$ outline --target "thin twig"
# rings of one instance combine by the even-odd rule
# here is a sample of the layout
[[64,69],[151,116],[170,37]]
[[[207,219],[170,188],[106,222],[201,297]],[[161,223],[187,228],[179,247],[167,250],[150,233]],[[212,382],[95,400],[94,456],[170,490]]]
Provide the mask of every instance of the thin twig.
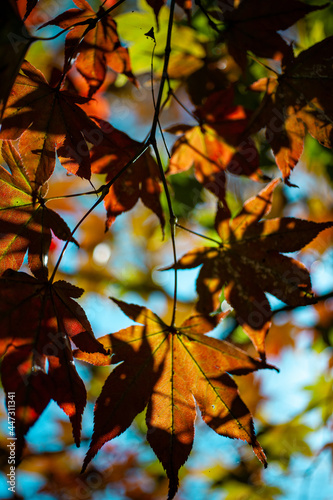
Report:
[[180,101],[174,92],[170,85],[169,86],[169,93],[175,100],[184,110],[187,113],[194,119],[199,123],[201,123],[200,122],[199,118],[194,115],[191,111],[186,108],[184,104]]
[[79,221],[71,232],[70,238],[66,241],[62,250],[59,256],[50,278],[48,282],[52,283],[61,261],[63,257],[64,253],[68,246],[73,236],[82,223],[88,216],[103,200],[108,193],[110,188],[119,177],[125,172],[127,168],[140,158],[141,155],[147,150],[149,146],[145,144],[135,156],[135,157],[126,164],[108,183],[103,186],[95,192],[101,191],[101,195],[98,199],[93,205],[84,215]]
[[169,16],[167,36],[165,48],[165,52],[163,70],[157,98],[154,113],[150,135],[148,141],[148,143],[152,145],[160,171],[162,181],[167,201],[170,219],[169,219],[171,231],[171,235],[173,250],[173,255],[175,267],[174,282],[174,298],[172,318],[171,323],[171,327],[173,327],[175,323],[176,308],[177,302],[177,272],[176,265],[177,259],[176,254],[175,233],[175,229],[177,221],[173,211],[171,199],[166,179],[161,160],[156,141],[156,131],[159,124],[159,117],[161,109],[162,100],[165,84],[168,79],[168,68],[171,50],[171,39],[175,4],[175,0],[171,0]]

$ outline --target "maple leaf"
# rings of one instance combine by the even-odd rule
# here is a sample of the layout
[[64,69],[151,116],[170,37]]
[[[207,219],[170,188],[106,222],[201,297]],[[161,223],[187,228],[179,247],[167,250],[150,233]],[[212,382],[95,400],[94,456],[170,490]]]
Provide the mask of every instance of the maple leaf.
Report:
[[[158,166],[148,150],[138,158],[134,164],[129,166],[119,179],[116,180],[105,197],[104,202],[107,213],[106,229],[108,229],[118,215],[133,208],[140,198],[144,205],[154,212],[159,219],[163,230],[165,221],[159,197],[161,192],[160,182],[161,178]],[[107,174],[107,182],[113,179],[124,166],[136,156],[142,147],[142,144],[132,139],[124,133],[116,129],[106,122],[102,120],[95,118],[103,132],[103,138],[97,147],[93,147],[91,151],[91,156],[92,172],[99,174]]]
[[279,167],[287,184],[291,172],[299,160],[303,150],[304,140],[307,131],[324,146],[329,148],[333,148],[333,102],[331,88],[331,84],[333,77],[333,37],[329,37],[300,53],[295,59],[291,57],[285,60],[284,72],[276,78],[266,78],[252,84],[250,88],[256,91],[266,91],[265,96],[258,114],[254,118],[251,130],[266,127],[266,137],[272,149]]
[[239,4],[237,8],[233,8],[224,1],[219,0],[223,13],[223,20],[225,27],[222,36],[226,42],[230,54],[244,71],[247,63],[247,51],[251,51],[259,57],[270,58],[280,60],[291,52],[291,48],[285,41],[277,31],[285,30],[307,14],[313,11],[326,8],[329,4],[318,6],[311,6],[297,0],[280,0],[277,2],[268,2],[265,0],[242,0]]
[[176,125],[166,130],[172,133],[184,134],[174,143],[167,173],[170,175],[185,171],[193,165],[196,178],[201,183],[221,200],[225,199],[226,171],[239,175],[246,175],[253,179],[258,181],[259,157],[255,145],[251,138],[243,139],[242,135],[245,130],[248,118],[246,112],[242,106],[235,106],[230,104],[234,98],[232,88],[211,94],[204,105],[196,108],[193,114],[198,120],[200,124],[196,126]]
[[83,471],[102,445],[125,431],[131,424],[136,415],[147,407],[146,421],[148,429],[147,440],[165,469],[169,479],[169,499],[173,498],[178,488],[178,471],[188,458],[193,444],[196,412],[195,400],[198,404],[203,419],[216,433],[231,438],[239,438],[250,444],[260,461],[266,465],[264,452],[256,439],[251,414],[239,395],[237,386],[229,374],[246,374],[261,368],[274,368],[262,361],[253,358],[227,342],[204,335],[210,329],[210,323],[202,316],[189,317],[179,328],[169,327],[153,312],[143,307],[112,299],[128,317],[140,324],[103,337],[98,339],[113,356],[75,352],[75,357],[96,365],[107,365],[119,363],[109,376],[95,405],[94,430],[90,447],[83,464]]
[[51,175],[55,166],[55,150],[57,150],[59,160],[68,171],[86,179],[90,179],[90,165],[88,141],[94,144],[99,142],[101,134],[97,127],[77,104],[85,104],[90,98],[75,95],[65,90],[60,90],[49,85],[42,73],[25,60],[11,92],[5,112],[0,135],[0,139],[16,140],[20,138],[18,147],[25,167],[28,173],[33,172],[35,184],[42,185]]
[[10,393],[15,393],[15,428],[17,439],[17,460],[19,460],[24,446],[24,437],[28,430],[38,419],[50,400],[54,399],[68,416],[72,424],[74,441],[78,447],[80,442],[81,417],[86,403],[86,394],[85,387],[74,366],[70,340],[83,351],[106,353],[103,347],[94,337],[89,323],[83,310],[73,299],[81,296],[83,290],[63,281],[52,284],[46,281],[38,280],[24,273],[9,270],[0,279],[0,355],[3,359],[1,369],[2,383],[8,398]]
[[72,241],[77,244],[64,220],[54,211],[46,207],[43,197],[46,191],[46,186],[35,189],[33,180],[23,167],[20,155],[9,141],[3,141],[1,153],[12,173],[10,173],[0,165],[0,275],[8,268],[18,270],[21,266],[28,250],[28,265],[35,276],[41,278],[47,278],[47,256],[51,242],[51,230],[59,239]]
[[75,63],[77,70],[81,73],[88,83],[90,87],[90,96],[98,90],[105,80],[107,66],[117,73],[124,73],[129,79],[135,83],[134,75],[132,74],[128,50],[121,45],[117,31],[117,24],[101,5],[97,13],[94,11],[86,0],[73,0],[79,9],[70,9],[44,24],[41,28],[50,25],[56,25],[64,29],[74,27],[67,33],[65,47],[65,58],[68,62],[76,56]]
[[271,324],[271,307],[264,292],[268,292],[284,302],[294,307],[310,304],[315,302],[311,292],[310,276],[304,265],[296,260],[281,254],[298,251],[313,240],[322,230],[333,226],[332,222],[317,223],[305,220],[287,217],[260,221],[260,219],[270,211],[274,189],[280,181],[276,178],[256,196],[246,201],[241,212],[233,220],[228,210],[221,208],[217,211],[216,228],[222,241],[219,247],[203,247],[187,252],[176,264],[177,269],[189,269],[203,264],[197,280],[197,290],[199,297],[196,308],[202,314],[208,314],[216,310],[220,305],[220,295],[224,286],[224,298],[234,308],[237,321],[244,329],[263,359],[265,359],[265,338]]

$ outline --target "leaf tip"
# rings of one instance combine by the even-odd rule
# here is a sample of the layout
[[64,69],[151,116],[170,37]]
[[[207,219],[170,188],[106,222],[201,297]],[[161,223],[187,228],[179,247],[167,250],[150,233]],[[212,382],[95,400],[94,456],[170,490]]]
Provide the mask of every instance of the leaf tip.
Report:
[[178,490],[179,482],[178,476],[177,476],[173,478],[169,478],[169,487],[167,500],[172,500],[175,496]]
[[255,454],[259,460],[264,466],[264,468],[267,468],[268,465],[266,456],[263,449],[257,440],[251,445]]

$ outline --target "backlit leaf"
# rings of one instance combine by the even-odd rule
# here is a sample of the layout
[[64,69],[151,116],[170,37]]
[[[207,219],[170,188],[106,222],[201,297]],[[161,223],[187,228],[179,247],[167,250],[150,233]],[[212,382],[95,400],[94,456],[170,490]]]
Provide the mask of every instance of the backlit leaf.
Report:
[[71,341],[83,351],[106,353],[103,347],[94,337],[89,323],[83,310],[73,299],[81,296],[83,290],[63,281],[59,281],[53,284],[36,279],[24,273],[8,271],[0,278],[0,356],[3,357],[1,372],[3,386],[7,394],[15,392],[15,428],[17,440],[17,458],[19,462],[24,444],[24,436],[32,425],[36,422],[52,397],[69,417],[72,423],[74,440],[78,447],[80,442],[81,417],[86,403],[86,393],[84,385],[76,371],[73,361]]
[[97,91],[104,81],[107,67],[118,73],[124,73],[130,80],[135,81],[131,68],[128,50],[121,45],[117,31],[117,25],[110,14],[106,14],[106,10],[101,5],[97,13],[92,9],[88,2],[84,0],[73,0],[80,9],[70,9],[61,14],[54,19],[45,23],[42,27],[50,25],[56,25],[64,29],[74,26],[67,34],[66,38],[65,53],[65,57],[68,61],[75,58],[75,65],[77,69],[84,77],[87,81],[90,87],[90,96]]
[[[106,229],[108,229],[114,221],[116,217],[122,213],[132,209],[139,199],[151,210],[156,214],[160,221],[162,230],[165,222],[162,208],[160,202],[160,195],[161,191],[160,182],[161,178],[158,166],[148,150],[131,165],[126,170],[114,183],[105,197],[104,202],[107,213]],[[111,181],[127,163],[134,159],[142,147],[142,144],[132,139],[124,133],[116,129],[106,122],[97,120],[103,131],[103,138],[97,147],[92,148],[91,153],[92,173],[107,174],[106,181]]]
[[[194,423],[196,415],[195,400],[199,407],[204,421],[217,433],[223,436],[242,439],[250,444],[260,461],[266,465],[265,455],[255,436],[251,414],[239,395],[236,384],[228,374],[246,374],[261,368],[273,368],[264,362],[253,358],[225,341],[217,340],[200,333],[200,316],[196,317],[194,330],[192,321],[186,321],[178,328],[169,327],[156,315],[148,309],[113,299],[129,317],[142,325],[133,326],[98,339],[112,355],[112,363],[118,363],[106,381],[95,406],[94,431],[90,447],[83,465],[84,470],[103,444],[125,431],[132,422],[135,416],[147,406],[146,418],[148,429],[147,439],[165,469],[169,479],[169,499],[173,498],[178,488],[178,470],[185,463],[191,450],[194,437]],[[75,353],[77,358],[97,365],[110,364],[109,358],[99,354],[87,354],[79,351]],[[206,318],[202,318],[204,333],[206,330]]]
[[[75,242],[65,221],[54,211],[46,207],[43,198],[45,187],[41,187],[36,183],[32,172],[27,172],[24,167],[20,156],[12,144],[8,141],[4,141],[2,147],[2,155],[10,169],[11,174],[1,166],[0,169],[0,275],[8,268],[18,270],[21,266],[28,250],[28,264],[35,276],[40,278],[47,277],[47,256],[51,242],[51,232],[60,239]],[[45,174],[44,179],[48,180]]]
[[203,106],[196,108],[194,114],[200,124],[196,126],[180,125],[171,127],[166,131],[182,135],[174,144],[167,174],[173,174],[185,171],[194,166],[195,178],[221,200],[225,198],[226,180],[226,170],[236,175],[246,175],[255,180],[258,180],[259,160],[258,153],[254,143],[250,137],[244,139],[242,135],[246,127],[248,117],[242,106],[235,106],[231,104],[233,97],[233,90],[224,90],[211,95]]
[[316,10],[326,8],[328,4],[320,6],[311,6],[297,0],[280,0],[277,2],[268,2],[265,0],[242,0],[236,8],[233,8],[224,1],[217,2],[221,5],[223,13],[223,21],[226,27],[223,36],[227,43],[229,52],[244,71],[246,66],[248,49],[259,57],[272,58],[279,60],[290,53],[291,48],[277,31],[285,30],[307,14]]
[[87,102],[88,98],[75,95],[65,90],[60,90],[49,85],[41,72],[26,61],[22,64],[21,71],[17,77],[9,98],[4,115],[0,138],[14,140],[20,138],[19,149],[27,173],[33,175],[36,185],[42,185],[52,174],[55,164],[55,149],[58,154],[59,160],[68,171],[86,179],[91,178],[88,142],[97,144],[101,138],[101,133],[95,123],[91,121],[78,105]]
[[333,79],[333,37],[329,37],[321,42],[300,53],[296,58],[291,57],[286,60],[283,74],[276,78],[264,79],[254,83],[251,88],[256,91],[267,91],[259,112],[253,121],[252,127],[258,129],[266,126],[266,138],[272,149],[279,167],[286,182],[288,182],[291,172],[299,160],[303,151],[304,139],[308,131],[323,146],[333,148],[333,104],[331,88],[331,83]]

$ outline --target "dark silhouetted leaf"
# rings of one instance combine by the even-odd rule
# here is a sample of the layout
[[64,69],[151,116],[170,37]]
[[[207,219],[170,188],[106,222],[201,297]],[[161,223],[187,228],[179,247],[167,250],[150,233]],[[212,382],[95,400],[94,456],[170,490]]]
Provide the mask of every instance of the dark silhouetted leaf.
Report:
[[333,226],[332,222],[319,223],[288,217],[261,221],[259,220],[270,211],[273,192],[280,180],[274,180],[255,197],[245,202],[242,211],[234,218],[223,208],[218,210],[216,220],[217,231],[222,241],[219,247],[202,247],[185,254],[177,263],[178,269],[188,269],[203,264],[197,280],[197,290],[199,297],[197,308],[199,312],[206,315],[216,310],[220,304],[220,294],[224,286],[224,297],[235,310],[236,318],[250,338],[263,359],[265,358],[264,341],[271,324],[271,307],[264,292],[268,292],[291,306],[303,306],[314,302],[309,274],[305,266],[296,260],[283,255],[278,252],[296,252],[312,241],[322,230]]

